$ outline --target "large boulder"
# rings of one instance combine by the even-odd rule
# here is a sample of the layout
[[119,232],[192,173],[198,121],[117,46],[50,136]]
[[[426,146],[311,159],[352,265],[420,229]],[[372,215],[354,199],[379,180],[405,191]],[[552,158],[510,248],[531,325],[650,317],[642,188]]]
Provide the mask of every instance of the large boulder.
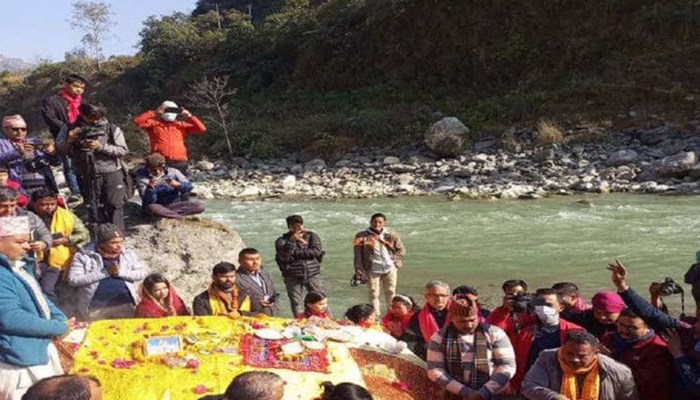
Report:
[[431,126],[426,132],[424,137],[424,141],[426,145],[436,156],[446,158],[453,158],[457,156],[462,152],[466,145],[470,140],[469,135],[469,129],[458,119],[454,117],[445,117]]
[[135,251],[141,260],[148,266],[151,273],[158,272],[162,273],[172,282],[185,302],[190,305],[193,297],[206,289],[211,281],[211,272],[214,265],[221,261],[236,262],[239,251],[246,247],[240,235],[224,224],[205,219],[191,219],[177,220],[163,219],[154,224],[137,225],[131,228],[127,240],[127,246]]
[[637,161],[639,157],[638,153],[633,150],[620,150],[611,154],[606,161],[606,165],[615,167],[629,164],[633,163]]
[[639,175],[638,180],[641,181],[656,181],[668,178],[680,178],[688,175],[697,162],[697,157],[695,152],[683,152],[678,154],[664,158],[646,166]]

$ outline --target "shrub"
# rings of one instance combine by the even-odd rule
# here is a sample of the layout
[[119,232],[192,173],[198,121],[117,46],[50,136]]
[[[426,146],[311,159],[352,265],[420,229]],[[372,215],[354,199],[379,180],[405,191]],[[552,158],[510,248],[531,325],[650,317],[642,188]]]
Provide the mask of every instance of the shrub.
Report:
[[561,130],[551,121],[541,120],[538,125],[537,132],[536,140],[535,141],[537,145],[542,146],[546,146],[551,145],[557,143],[562,143],[564,140],[564,136]]

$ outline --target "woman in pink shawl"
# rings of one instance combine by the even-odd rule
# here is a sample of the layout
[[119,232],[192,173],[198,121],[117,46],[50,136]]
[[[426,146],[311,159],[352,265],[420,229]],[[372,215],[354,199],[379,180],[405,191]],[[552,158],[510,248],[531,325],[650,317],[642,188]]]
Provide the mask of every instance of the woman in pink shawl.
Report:
[[160,317],[191,315],[181,298],[177,294],[174,288],[164,276],[158,273],[154,273],[146,277],[141,287],[141,302],[136,306],[136,318],[162,318]]

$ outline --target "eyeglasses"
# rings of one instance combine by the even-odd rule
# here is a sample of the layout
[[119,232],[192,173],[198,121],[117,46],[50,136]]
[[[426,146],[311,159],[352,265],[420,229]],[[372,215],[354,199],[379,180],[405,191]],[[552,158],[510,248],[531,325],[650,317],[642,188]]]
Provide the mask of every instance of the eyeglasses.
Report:
[[14,128],[9,128],[13,131],[18,131],[23,132],[27,131],[27,128],[25,127],[12,127]]

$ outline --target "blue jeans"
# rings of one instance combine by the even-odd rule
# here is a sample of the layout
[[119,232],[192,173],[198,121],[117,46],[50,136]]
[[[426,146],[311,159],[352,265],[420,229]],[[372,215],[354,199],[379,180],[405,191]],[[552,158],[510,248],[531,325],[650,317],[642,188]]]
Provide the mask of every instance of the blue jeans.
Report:
[[71,158],[67,156],[62,157],[63,172],[65,179],[66,183],[72,194],[76,195],[80,195],[80,189],[78,183],[77,177],[73,169],[73,165]]

